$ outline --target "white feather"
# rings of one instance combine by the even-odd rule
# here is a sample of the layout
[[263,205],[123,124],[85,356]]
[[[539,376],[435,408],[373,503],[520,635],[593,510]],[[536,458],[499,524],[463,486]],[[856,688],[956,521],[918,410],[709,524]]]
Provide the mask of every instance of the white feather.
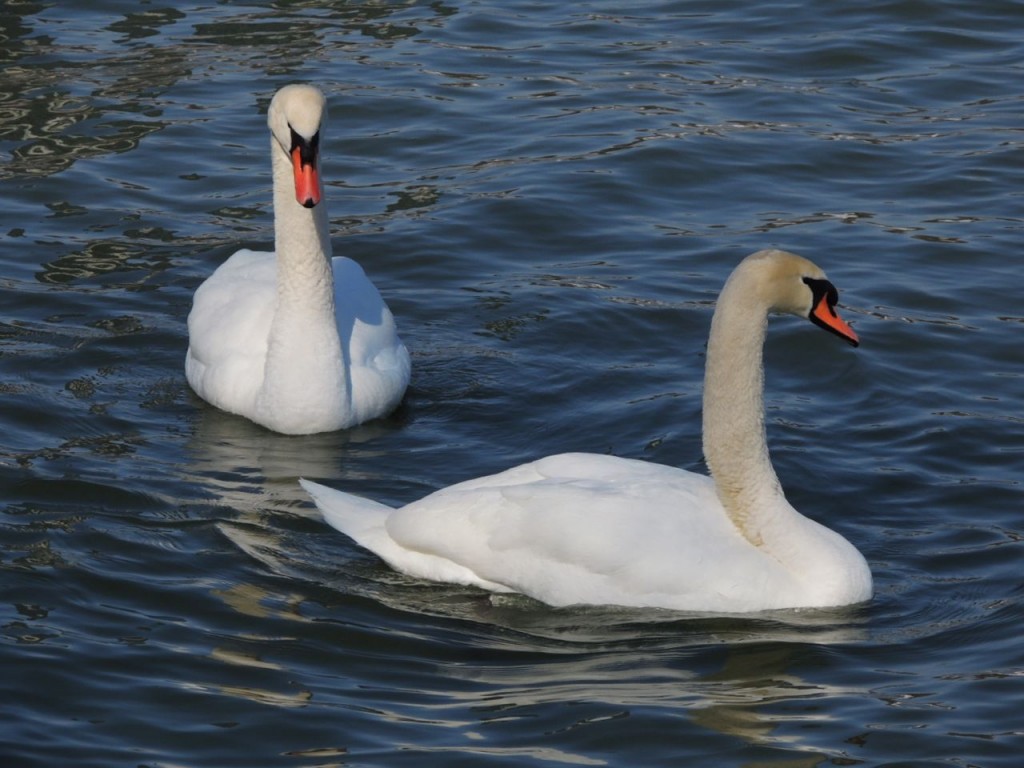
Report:
[[798,513],[785,499],[769,459],[764,437],[761,350],[767,313],[777,309],[807,315],[813,298],[803,277],[824,280],[822,270],[792,254],[771,250],[750,256],[736,269],[720,299],[709,344],[705,398],[705,449],[716,478],[648,462],[583,453],[557,455],[443,489],[397,510],[304,480],[303,484],[328,522],[398,570],[421,578],[526,594],[552,605],[601,604],[722,612],[845,605],[871,597],[871,574],[863,557],[845,538]]

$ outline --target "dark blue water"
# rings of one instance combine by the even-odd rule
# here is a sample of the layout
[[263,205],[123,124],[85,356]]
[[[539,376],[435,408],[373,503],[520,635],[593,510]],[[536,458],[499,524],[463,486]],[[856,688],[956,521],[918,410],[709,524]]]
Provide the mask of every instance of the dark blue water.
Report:
[[[84,10],[33,1],[0,6],[0,577],[0,754],[9,766],[747,766],[1020,766],[1024,688],[1022,498],[1020,245],[1024,228],[1021,4],[1009,2],[766,3],[296,2],[179,6],[109,0]],[[793,505],[851,539],[872,563],[877,597],[858,608],[735,618],[598,608],[554,610],[528,600],[418,582],[397,574],[322,523],[295,480],[301,475],[396,505],[457,481],[563,450],[603,451],[702,471],[699,428],[703,349],[715,297],[729,271],[749,251],[781,246],[826,268],[864,344],[854,351],[792,319],[773,320],[767,351],[769,436],[775,464]],[[347,432],[296,438],[278,436],[201,403],[184,383],[185,321],[196,286],[236,249],[273,242],[265,107],[276,88],[293,81],[319,83],[330,101],[324,160],[336,252],[359,260],[390,303],[414,360],[412,387],[396,415]]]

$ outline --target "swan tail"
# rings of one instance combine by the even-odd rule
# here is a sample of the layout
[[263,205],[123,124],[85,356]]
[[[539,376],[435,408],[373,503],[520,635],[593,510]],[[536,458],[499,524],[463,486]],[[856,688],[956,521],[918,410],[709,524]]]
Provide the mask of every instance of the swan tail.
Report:
[[476,586],[495,592],[515,591],[508,586],[482,578],[469,568],[440,555],[408,549],[393,539],[387,528],[388,519],[395,510],[391,507],[300,478],[299,482],[310,495],[327,523],[382,559],[396,570],[421,579]]
[[299,482],[313,500],[327,524],[348,536],[371,551],[378,551],[381,538],[388,538],[385,528],[387,518],[394,510],[386,505],[300,478]]

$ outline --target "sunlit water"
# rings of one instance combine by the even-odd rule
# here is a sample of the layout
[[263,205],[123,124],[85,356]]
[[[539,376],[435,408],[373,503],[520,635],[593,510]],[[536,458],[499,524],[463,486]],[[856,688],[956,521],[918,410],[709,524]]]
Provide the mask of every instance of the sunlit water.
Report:
[[[619,766],[1020,765],[1023,742],[1021,423],[1022,62],[1021,5],[1010,2],[767,3],[257,2],[197,6],[113,1],[91,4],[11,2],[0,7],[0,186],[0,502],[0,755],[4,766]],[[563,609],[403,578],[323,524],[295,482],[299,474],[397,505],[456,481],[564,450],[607,452],[702,471],[699,428],[703,350],[715,295],[734,263],[769,245],[800,252],[826,267],[864,344],[856,351],[794,319],[773,320],[767,351],[769,430],[775,464],[794,505],[853,540],[871,562],[878,594],[870,604],[842,610],[725,618],[603,608]],[[185,320],[196,285],[238,247],[272,243],[265,106],[276,87],[295,80],[320,83],[330,99],[325,165],[336,252],[359,259],[388,300],[415,361],[411,391],[395,416],[348,432],[297,438],[280,437],[200,403],[184,382]]]

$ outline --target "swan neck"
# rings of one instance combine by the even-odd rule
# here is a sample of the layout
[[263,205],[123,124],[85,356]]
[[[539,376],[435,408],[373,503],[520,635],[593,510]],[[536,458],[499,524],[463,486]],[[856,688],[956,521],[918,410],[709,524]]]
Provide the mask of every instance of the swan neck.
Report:
[[275,314],[275,325],[282,327],[292,326],[292,333],[302,333],[301,324],[311,323],[316,327],[333,327],[335,310],[330,238],[326,202],[323,197],[322,180],[320,202],[312,208],[306,208],[297,201],[291,161],[272,137],[273,192],[278,303]]
[[284,419],[284,411],[294,406],[279,393],[300,391],[308,394],[310,400],[337,399],[339,412],[348,396],[343,353],[336,323],[334,285],[328,219],[321,186],[320,202],[311,209],[297,203],[291,161],[272,138],[274,192],[275,244],[277,271],[277,302],[269,334],[261,398],[265,405]]
[[303,207],[296,199],[291,161],[272,137],[273,195],[275,230],[275,249],[281,271],[279,283],[286,282],[295,272],[300,278],[304,274],[321,274],[329,271],[332,252],[330,238],[327,206],[323,194],[322,177],[320,183],[320,202],[312,208]]
[[757,303],[757,292],[744,288],[742,275],[733,275],[723,289],[713,316],[707,351],[703,405],[703,451],[721,503],[741,532],[755,545],[761,545],[765,532],[765,525],[773,511],[792,509],[786,501],[769,456],[765,431],[763,349],[767,325],[768,307]]

